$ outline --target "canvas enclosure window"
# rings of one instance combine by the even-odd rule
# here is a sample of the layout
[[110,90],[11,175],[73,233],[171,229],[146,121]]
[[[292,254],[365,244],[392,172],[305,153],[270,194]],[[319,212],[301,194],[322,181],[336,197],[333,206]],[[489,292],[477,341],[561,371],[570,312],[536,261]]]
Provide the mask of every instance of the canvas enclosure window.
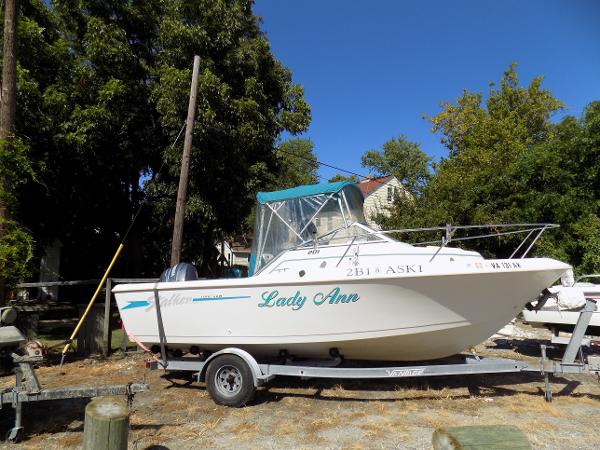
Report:
[[271,260],[285,250],[311,242],[316,238],[338,230],[335,234],[337,239],[343,239],[344,233],[339,232],[356,222],[365,224],[362,206],[363,200],[362,194],[354,183],[346,182],[338,182],[304,186],[274,192],[257,194],[257,206],[253,245],[250,264],[250,275],[256,273]]

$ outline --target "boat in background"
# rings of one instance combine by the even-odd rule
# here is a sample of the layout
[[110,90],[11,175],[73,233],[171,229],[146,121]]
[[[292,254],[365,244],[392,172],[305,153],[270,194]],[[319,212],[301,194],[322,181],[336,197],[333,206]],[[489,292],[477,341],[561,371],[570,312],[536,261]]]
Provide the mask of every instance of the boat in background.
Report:
[[[363,213],[361,192],[354,183],[338,182],[304,186],[275,192],[259,193],[249,278],[197,280],[189,266],[183,265],[174,268],[158,283],[120,284],[113,289],[124,326],[128,332],[148,346],[165,341],[169,348],[197,353],[218,351],[228,347],[241,348],[261,360],[286,355],[309,358],[326,358],[339,355],[347,359],[395,361],[417,361],[435,359],[453,355],[482,342],[520,313],[526,303],[561,276],[570,266],[554,259],[525,257],[538,238],[551,224],[502,225],[508,229],[504,234],[529,233],[509,259],[485,260],[479,253],[449,246],[457,230],[475,230],[478,226],[379,231],[368,228]],[[445,232],[440,245],[412,245],[394,240],[393,233],[423,231]],[[527,246],[517,260],[516,253]]]
[[600,301],[600,274],[592,274],[580,276],[575,281],[571,270],[561,280],[561,284],[547,289],[539,300],[523,310],[523,321],[534,327],[551,329],[557,337],[560,331],[572,332],[586,303],[586,300],[594,300],[596,311],[592,315],[587,331],[588,335],[600,336],[600,310],[598,305]]

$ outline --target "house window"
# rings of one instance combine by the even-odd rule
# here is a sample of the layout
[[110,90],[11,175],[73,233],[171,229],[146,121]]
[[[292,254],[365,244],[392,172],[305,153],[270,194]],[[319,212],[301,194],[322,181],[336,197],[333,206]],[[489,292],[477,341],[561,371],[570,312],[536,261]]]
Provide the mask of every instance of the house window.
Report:
[[390,203],[393,201],[393,196],[394,192],[393,191],[393,187],[387,187],[387,202]]

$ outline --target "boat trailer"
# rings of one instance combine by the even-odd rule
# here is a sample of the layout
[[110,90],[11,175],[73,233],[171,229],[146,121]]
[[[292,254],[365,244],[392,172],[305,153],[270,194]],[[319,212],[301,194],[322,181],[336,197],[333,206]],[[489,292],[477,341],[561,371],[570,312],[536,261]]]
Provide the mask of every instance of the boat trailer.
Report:
[[193,371],[197,382],[205,382],[209,393],[216,403],[231,406],[242,406],[249,402],[257,387],[265,384],[277,376],[290,376],[303,378],[364,379],[386,379],[462,375],[516,373],[528,372],[541,374],[544,380],[544,396],[547,402],[553,401],[549,376],[560,376],[568,374],[595,374],[600,376],[600,356],[586,355],[583,350],[584,336],[595,309],[595,301],[587,299],[571,337],[560,361],[549,359],[547,355],[548,346],[544,344],[540,345],[541,357],[537,363],[501,358],[481,358],[476,355],[462,356],[460,361],[445,364],[444,360],[418,365],[410,365],[371,367],[365,364],[361,367],[340,367],[343,363],[343,358],[332,349],[332,360],[295,361],[282,352],[281,363],[274,364],[258,362],[251,354],[240,348],[227,348],[203,357],[197,356],[169,356],[158,300],[156,310],[160,342],[154,358],[146,363],[147,369],[163,369],[167,371]]
[[[130,405],[136,393],[148,390],[149,386],[145,382],[117,385],[69,387],[49,389],[43,389],[36,375],[34,365],[41,363],[44,359],[42,348],[34,340],[32,345],[24,344],[25,338],[18,328],[12,325],[16,316],[13,308],[0,308],[0,362],[5,372],[14,371],[15,375],[15,384],[12,388],[0,389],[0,409],[4,409],[5,405],[9,405],[14,409],[15,415],[13,426],[6,434],[6,440],[15,442],[19,440],[23,432],[22,418],[23,414],[22,409],[23,403],[53,400],[83,398],[90,398],[104,396],[126,395]],[[11,320],[6,320],[9,316]]]

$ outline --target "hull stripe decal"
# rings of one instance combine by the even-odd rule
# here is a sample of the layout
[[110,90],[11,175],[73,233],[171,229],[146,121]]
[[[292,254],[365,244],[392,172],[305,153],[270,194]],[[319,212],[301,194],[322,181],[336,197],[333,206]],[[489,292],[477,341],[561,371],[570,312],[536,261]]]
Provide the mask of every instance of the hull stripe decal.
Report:
[[195,302],[208,301],[231,300],[238,299],[248,299],[252,297],[250,296],[230,296],[228,297],[204,297],[194,298],[191,300]]
[[136,300],[134,301],[129,301],[127,305],[121,309],[125,310],[132,309],[142,307],[149,306],[151,303],[147,300]]

